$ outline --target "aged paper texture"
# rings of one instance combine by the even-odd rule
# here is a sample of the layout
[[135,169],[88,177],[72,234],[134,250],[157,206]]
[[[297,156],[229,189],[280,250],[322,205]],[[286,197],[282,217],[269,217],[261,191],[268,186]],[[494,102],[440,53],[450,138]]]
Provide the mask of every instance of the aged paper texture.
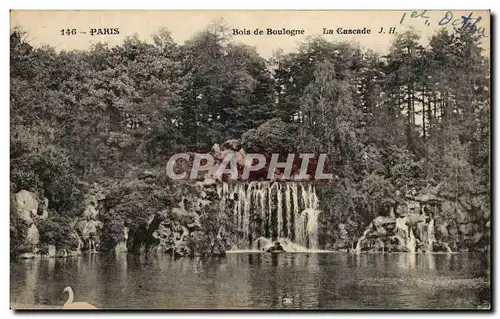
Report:
[[10,303],[12,309],[218,309],[375,310],[464,309],[491,310],[490,63],[490,12],[485,10],[315,11],[12,11],[10,37]]

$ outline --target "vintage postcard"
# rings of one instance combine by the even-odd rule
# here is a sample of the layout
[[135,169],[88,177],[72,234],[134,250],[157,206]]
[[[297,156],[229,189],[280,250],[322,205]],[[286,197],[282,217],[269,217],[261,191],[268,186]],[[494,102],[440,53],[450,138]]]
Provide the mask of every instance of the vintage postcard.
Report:
[[355,310],[462,309],[491,310],[491,211],[490,14],[489,10],[323,11],[12,11],[10,15],[10,300],[11,309],[100,309]]

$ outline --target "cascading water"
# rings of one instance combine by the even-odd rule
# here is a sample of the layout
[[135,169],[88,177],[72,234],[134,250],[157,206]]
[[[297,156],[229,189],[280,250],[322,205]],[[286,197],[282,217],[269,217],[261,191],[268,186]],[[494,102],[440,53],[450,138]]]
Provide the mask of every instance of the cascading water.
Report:
[[435,241],[435,232],[434,221],[432,218],[429,222],[427,230],[426,247],[428,249],[426,250],[431,252],[433,250],[433,246]]
[[232,211],[236,233],[233,239],[235,249],[248,249],[254,247],[254,241],[262,237],[285,242],[290,244],[294,243],[300,246],[312,249],[318,249],[318,226],[317,221],[319,212],[318,207],[319,203],[314,186],[293,182],[259,182],[255,181],[247,184],[239,183],[222,183],[217,185],[217,190],[220,200],[220,211]]
[[362,236],[358,241],[356,245],[355,251],[358,252],[362,251],[361,250],[361,244],[366,237],[371,231],[371,229],[367,229],[367,231],[366,229]]
[[409,231],[409,235],[406,242],[406,246],[409,250],[411,252],[415,252],[416,250],[416,239],[413,232],[413,229],[410,228]]
[[[429,218],[429,216],[414,214],[393,219],[390,217],[378,217],[368,225],[365,231],[358,241],[355,250],[356,252],[360,252],[368,245],[368,249],[374,246],[373,241],[387,241],[392,248],[396,248],[397,251],[416,252],[425,252],[430,253],[435,251],[441,247],[445,247],[447,252],[451,252],[449,245],[445,243],[437,241],[435,235],[435,222],[433,218]],[[388,227],[382,232],[379,228]],[[392,230],[390,225],[394,225],[394,229]],[[387,235],[387,229],[391,231]]]

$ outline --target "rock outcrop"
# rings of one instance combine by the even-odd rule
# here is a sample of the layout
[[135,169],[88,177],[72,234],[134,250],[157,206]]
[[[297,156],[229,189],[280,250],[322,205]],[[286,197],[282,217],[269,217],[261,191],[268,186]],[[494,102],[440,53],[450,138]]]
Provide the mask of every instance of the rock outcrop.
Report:
[[445,252],[469,250],[481,250],[489,249],[489,233],[487,225],[489,221],[485,222],[475,217],[461,202],[455,202],[430,194],[416,196],[412,199],[398,206],[396,217],[377,216],[367,227],[363,235],[358,241],[356,251],[388,251]]
[[28,228],[26,240],[26,244],[33,247],[39,244],[39,239],[40,237],[38,229],[36,225],[34,224],[30,224],[32,225]]
[[217,234],[212,238],[202,231],[201,216],[208,209],[213,209],[214,199],[217,195],[214,189],[205,185],[198,185],[196,188],[194,185],[189,194],[183,197],[174,208],[161,211],[152,216],[147,224],[140,227],[129,235],[128,244],[128,248],[129,252],[141,253],[164,253],[179,257],[197,255],[204,255],[219,256],[224,255],[228,247],[223,235],[224,230],[220,228],[218,236]]
[[35,256],[39,249],[40,237],[39,230],[36,223],[49,217],[48,206],[48,199],[43,197],[41,198],[34,193],[26,190],[20,190],[11,197],[11,204],[14,208],[17,217],[24,221],[27,226],[26,235],[24,239],[24,249],[28,251],[20,258],[30,258],[31,254]]
[[19,217],[25,221],[30,225],[37,220],[42,220],[48,218],[48,199],[43,197],[44,198],[39,198],[35,193],[25,190],[21,190],[13,195],[14,202],[10,203],[16,207],[16,211]]
[[102,189],[96,190],[94,187],[86,198],[86,205],[81,216],[76,219],[69,225],[75,230],[67,236],[73,237],[68,242],[78,242],[78,247],[69,249],[66,247],[59,247],[53,244],[48,244],[41,242],[41,235],[38,227],[42,221],[51,218],[49,211],[49,202],[47,198],[37,196],[35,193],[26,190],[22,190],[12,196],[11,203],[17,216],[25,222],[27,226],[26,235],[23,248],[24,252],[17,257],[22,258],[55,257],[70,257],[79,255],[82,248],[87,249],[91,248],[96,250],[101,229],[103,225],[98,219],[98,208],[99,202],[104,197]]
[[[352,249],[357,251],[398,252],[441,252],[490,249],[490,218],[488,209],[475,207],[472,199],[460,197],[451,200],[436,189],[419,195],[410,194],[398,203],[392,202],[386,216],[378,216],[370,222],[359,239],[360,231],[367,223],[361,218],[341,217],[332,221],[318,220],[316,192],[301,192],[302,196],[289,184],[276,182],[277,193],[266,192],[254,183],[252,191],[234,189],[227,191],[222,187],[221,178],[217,180],[215,173],[228,153],[234,154],[238,168],[245,164],[246,153],[238,140],[229,140],[221,145],[215,144],[211,151],[216,164],[209,170],[198,173],[198,180],[175,207],[159,211],[151,215],[148,221],[138,227],[128,224],[121,220],[115,224],[123,228],[123,237],[113,248],[116,253],[133,252],[158,252],[171,254],[177,257],[200,254],[223,256],[227,249],[245,246],[260,250],[273,245],[272,241],[264,236],[280,241],[286,251],[306,251],[301,247],[286,239],[287,234],[296,243],[309,242],[303,246],[346,251]],[[71,225],[74,231],[71,235],[79,244],[77,249],[72,251],[55,245],[41,248],[38,221],[50,218],[49,201],[26,189],[12,195],[15,215],[27,223],[25,244],[28,249],[23,251],[21,258],[34,258],[40,255],[51,257],[66,257],[78,255],[81,250],[95,251],[99,249],[100,239],[105,226],[101,220],[110,221],[100,214],[106,194],[102,186],[84,184],[87,188],[84,207],[79,216],[72,221]],[[223,228],[206,230],[204,215],[209,208],[224,218],[228,208],[235,215],[234,228],[228,232],[240,233],[245,245],[238,246]],[[154,171],[146,170],[139,174],[138,178],[155,182],[156,177]],[[180,164],[179,173],[190,169],[188,161]],[[120,228],[114,227],[112,234],[120,233]],[[278,224],[276,235],[271,224]],[[254,211],[265,212],[260,216],[255,216]],[[284,220],[270,216],[288,216]],[[310,200],[314,205],[301,205]],[[286,235],[278,233],[286,229]],[[296,204],[293,200],[294,196],[298,198]],[[272,210],[281,212],[271,214]],[[297,212],[291,210],[297,206]]]
[[38,213],[38,208],[39,204],[37,195],[29,191],[22,190],[14,195],[15,203],[18,216],[29,224],[33,223],[33,219]]
[[104,191],[94,184],[92,189],[90,190],[85,199],[85,207],[82,213],[82,215],[76,218],[73,223],[73,227],[78,240],[80,249],[92,251],[97,251],[100,243],[100,233],[103,227],[103,223],[99,219],[99,202],[105,199]]

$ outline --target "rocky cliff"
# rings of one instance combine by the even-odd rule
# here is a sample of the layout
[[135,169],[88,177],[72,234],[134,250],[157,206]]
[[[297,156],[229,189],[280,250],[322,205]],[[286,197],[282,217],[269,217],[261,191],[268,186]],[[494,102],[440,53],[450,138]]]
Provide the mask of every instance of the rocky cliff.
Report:
[[[375,217],[371,222],[366,223],[350,220],[325,223],[332,216],[320,211],[320,203],[330,199],[317,196],[314,186],[285,181],[267,182],[238,182],[233,185],[215,179],[211,171],[202,174],[197,181],[166,186],[157,182],[162,179],[162,175],[152,171],[142,171],[137,179],[147,181],[136,187],[143,193],[158,193],[160,198],[167,197],[147,209],[149,198],[144,199],[128,189],[124,194],[131,197],[122,198],[123,194],[118,192],[112,200],[108,198],[110,190],[102,185],[94,184],[85,186],[85,199],[80,213],[69,221],[57,219],[59,215],[49,210],[49,201],[25,189],[11,195],[11,218],[20,221],[13,225],[11,221],[11,238],[18,231],[22,248],[16,250],[23,259],[39,256],[58,257],[79,255],[81,251],[108,251],[138,253],[167,253],[175,256],[210,255],[223,256],[228,249],[242,248],[249,249],[259,246],[268,246],[278,239],[291,251],[302,251],[308,249],[345,250],[379,252],[427,252],[484,251],[490,249],[490,215],[488,209],[476,207],[474,203],[464,198],[450,198],[435,188],[390,203],[387,214]],[[236,152],[238,164],[245,162],[245,153],[236,141],[229,141],[220,146],[215,144],[212,151],[218,165],[226,152]],[[133,203],[130,213],[126,219],[118,206],[127,201]],[[180,192],[180,200],[173,201],[168,198],[179,198],[168,192]],[[58,228],[67,221],[65,231],[58,234]],[[103,242],[104,236],[113,239]]]
[[490,249],[490,229],[489,214],[481,216],[476,216],[466,211],[465,207],[459,202],[454,202],[447,199],[430,194],[419,195],[400,204],[396,212],[388,216],[378,216],[367,226],[363,234],[356,244],[356,251],[388,251],[417,252],[441,252],[464,251],[486,251]]

